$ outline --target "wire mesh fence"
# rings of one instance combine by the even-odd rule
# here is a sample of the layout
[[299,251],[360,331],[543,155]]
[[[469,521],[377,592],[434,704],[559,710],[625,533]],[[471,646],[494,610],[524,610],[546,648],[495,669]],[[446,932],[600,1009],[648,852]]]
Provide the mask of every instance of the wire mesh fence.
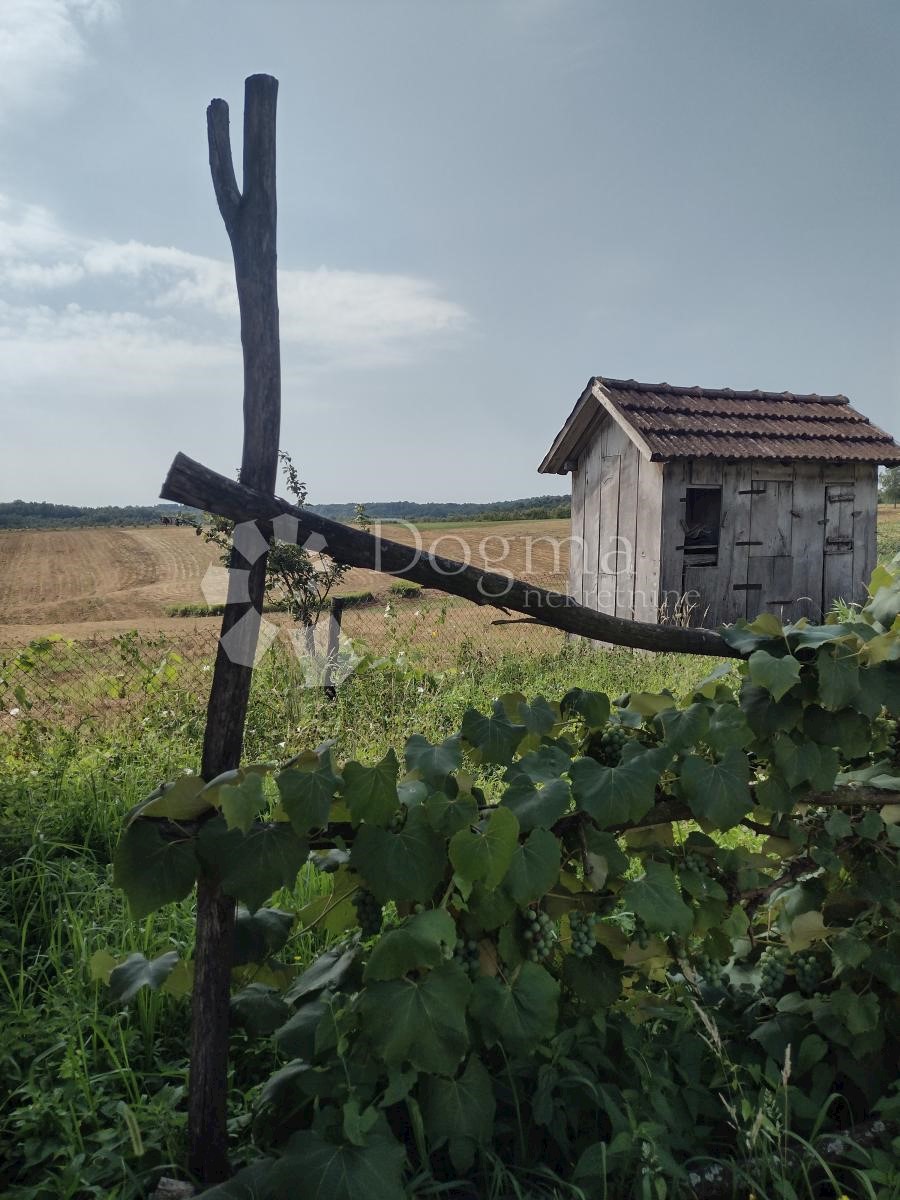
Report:
[[[169,689],[205,705],[219,640],[220,617],[170,619],[164,629],[107,633],[100,627],[80,637],[61,636],[49,628],[46,634],[22,644],[8,636],[0,648],[0,730],[10,730],[24,718],[67,726],[85,721],[112,722],[138,712],[153,697]],[[422,591],[406,594],[392,594],[342,606],[339,643],[325,613],[312,635],[294,626],[284,614],[264,615],[256,665],[266,661],[267,671],[289,675],[301,686],[323,686],[373,662],[389,660],[415,664],[423,670],[440,671],[458,662],[472,649],[484,657],[518,654],[554,653],[562,648],[564,636],[560,631],[515,617],[492,605],[481,606],[439,593]],[[561,579],[547,578],[540,585],[562,589]],[[327,658],[330,638],[333,657]]]

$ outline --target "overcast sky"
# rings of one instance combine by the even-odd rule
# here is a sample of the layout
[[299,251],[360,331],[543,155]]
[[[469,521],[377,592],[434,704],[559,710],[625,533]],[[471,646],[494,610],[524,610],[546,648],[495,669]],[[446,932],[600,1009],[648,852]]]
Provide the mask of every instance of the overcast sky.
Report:
[[568,481],[534,469],[591,374],[684,384],[845,393],[875,422],[900,434],[900,155],[900,5],[891,0],[202,0],[1,0],[0,19],[0,497],[79,503],[151,503],[177,449],[231,474],[241,454],[241,367],[230,251],[208,176],[204,107],[213,95],[228,99],[239,138],[244,76],[267,71],[280,79],[278,126],[279,248],[284,385],[282,445],[293,454],[314,500],[485,500],[567,490]]

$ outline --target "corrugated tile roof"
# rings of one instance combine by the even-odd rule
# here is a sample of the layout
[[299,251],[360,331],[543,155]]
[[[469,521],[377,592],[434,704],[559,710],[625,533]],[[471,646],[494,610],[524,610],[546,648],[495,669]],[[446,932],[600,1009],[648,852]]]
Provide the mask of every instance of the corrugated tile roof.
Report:
[[633,380],[594,377],[539,468],[544,471],[561,471],[587,435],[604,407],[612,411],[643,442],[653,460],[684,458],[766,459],[796,459],[900,464],[900,448],[889,435],[851,407],[846,396],[745,391],[640,383]]

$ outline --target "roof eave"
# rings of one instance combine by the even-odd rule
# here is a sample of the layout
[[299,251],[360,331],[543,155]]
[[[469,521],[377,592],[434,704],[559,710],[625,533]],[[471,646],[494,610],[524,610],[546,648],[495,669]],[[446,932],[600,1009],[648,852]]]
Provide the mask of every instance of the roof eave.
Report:
[[566,465],[570,460],[580,441],[585,437],[597,415],[598,407],[593,391],[594,378],[591,378],[572,410],[565,423],[555,437],[551,446],[538,468],[539,473],[568,474],[570,468]]

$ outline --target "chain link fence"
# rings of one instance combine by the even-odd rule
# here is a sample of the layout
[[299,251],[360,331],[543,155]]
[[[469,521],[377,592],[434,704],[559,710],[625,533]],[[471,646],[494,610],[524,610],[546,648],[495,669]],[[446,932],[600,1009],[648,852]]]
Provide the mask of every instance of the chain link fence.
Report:
[[[86,721],[113,722],[141,710],[150,698],[170,688],[205,705],[217,650],[221,617],[170,619],[164,629],[106,634],[101,628],[77,638],[63,636],[48,628],[47,634],[22,645],[8,637],[0,649],[0,731],[9,731],[24,718],[68,726]],[[391,659],[434,672],[449,668],[475,649],[484,657],[558,652],[565,639],[560,631],[519,618],[516,614],[435,592],[406,590],[377,597],[346,599],[341,606],[338,682],[361,663]],[[310,659],[320,661],[329,637],[327,615],[318,625],[313,643],[284,614],[265,614],[258,661],[265,661],[268,671],[290,673],[299,686],[322,686],[322,670],[310,669]],[[538,585],[565,591],[564,580],[555,576],[532,580]]]

